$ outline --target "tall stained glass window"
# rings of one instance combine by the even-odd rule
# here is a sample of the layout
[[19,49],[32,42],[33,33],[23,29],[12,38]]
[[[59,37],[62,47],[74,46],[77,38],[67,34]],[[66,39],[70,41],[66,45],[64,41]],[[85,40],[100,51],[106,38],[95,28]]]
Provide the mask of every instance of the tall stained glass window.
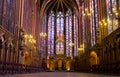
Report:
[[72,17],[68,11],[66,14],[66,56],[72,56],[72,47],[69,46],[70,43],[72,43]]
[[78,54],[78,20],[76,15],[74,13],[74,44],[75,42],[74,49],[74,56],[77,56]]
[[68,51],[69,53],[69,48],[68,43],[69,45],[69,38],[68,40],[69,36],[69,13],[67,13],[66,16],[66,56],[69,56]]
[[3,6],[2,8],[3,4],[3,0],[0,0],[0,26],[2,23],[2,13],[3,9],[2,11]]
[[[95,31],[94,31],[95,33],[94,33],[94,40],[93,41],[94,41],[94,44],[97,42],[97,37],[98,37],[97,29],[98,29],[99,22],[98,22],[98,0],[94,0],[94,4],[93,5],[94,5],[94,11],[93,10],[94,18],[95,18],[95,26],[94,27],[95,28]],[[94,4],[95,4],[95,5]]]
[[49,16],[48,23],[48,54],[49,56],[53,56],[54,54],[54,27],[55,23],[54,25],[55,20],[55,16],[53,12],[52,10]]
[[[4,14],[5,16],[3,16],[4,17],[4,21],[3,21],[4,23],[3,24],[5,28],[12,33],[14,32],[14,23],[15,23],[15,5],[16,5],[16,0],[4,0],[5,4],[4,6],[6,7],[4,8]],[[0,6],[1,6],[1,3],[0,3]],[[1,2],[1,1],[0,1]]]
[[118,25],[118,21],[115,17],[114,11],[115,13],[116,9],[116,0],[106,0],[107,11],[107,15],[108,25],[108,34],[109,34],[116,29],[117,29]]
[[59,12],[57,16],[57,29],[56,27],[57,31],[57,37],[62,37],[63,35],[64,25],[64,21],[62,12]]
[[[72,55],[77,56],[78,54],[78,19],[76,15],[75,14],[73,15],[69,12],[71,11],[67,11],[65,15],[64,16],[62,12],[57,12],[57,14],[53,14],[55,13],[52,11],[51,12],[48,19],[48,48],[47,46],[48,50],[47,48],[48,54],[48,56],[54,56],[56,54],[62,54],[66,53],[67,58],[68,57],[72,57]],[[69,44],[71,43],[74,42],[74,53],[73,52],[73,46],[72,48]],[[74,25],[74,33],[72,29],[73,28]],[[71,35],[75,34],[74,35],[74,36]],[[73,40],[74,38],[74,41]]]
[[[94,10],[95,6],[98,6],[96,5],[97,3],[94,5],[94,2],[92,2],[96,0],[90,0],[90,14],[91,12],[90,20],[90,24],[91,28],[90,26],[91,30],[91,44],[92,46],[95,45],[95,32],[96,34],[95,30],[96,26],[95,23],[95,17],[94,13],[95,15]],[[95,10],[96,10],[96,9],[95,8]],[[96,17],[97,17],[97,16],[96,15]]]
[[[40,41],[41,39],[40,43],[41,42],[40,46],[41,50],[41,55],[44,59],[46,56],[46,50],[47,46],[46,43],[47,39],[46,41],[46,35],[45,37],[41,37]],[[47,15],[45,13],[44,15],[44,20],[43,24],[45,24],[41,26],[41,30],[40,31],[44,33],[46,33],[47,23],[46,25],[46,21],[47,17],[46,19]]]
[[6,6],[5,10],[5,14],[4,18],[5,16],[4,21],[4,26],[8,31],[9,29],[9,25],[8,27],[9,21],[9,16],[10,12],[9,14],[10,9],[9,11],[10,7],[10,0],[4,0],[6,1],[6,5],[4,6]]
[[83,2],[82,7],[82,26],[83,24],[82,29],[83,32],[82,33],[83,38],[82,36],[83,42],[84,44],[85,42],[85,38],[86,40],[85,33],[85,15],[84,17],[85,9],[84,11],[85,7],[85,4]]
[[64,20],[62,12],[58,12],[56,20],[57,22],[56,21],[57,26],[56,24],[57,37],[57,40],[59,40],[56,45],[56,54],[64,54],[64,41],[63,43],[64,37]]
[[10,6],[9,19],[9,26],[10,26],[9,30],[12,34],[14,32],[14,28],[15,18],[15,10],[16,0],[11,0],[10,4],[11,2]]

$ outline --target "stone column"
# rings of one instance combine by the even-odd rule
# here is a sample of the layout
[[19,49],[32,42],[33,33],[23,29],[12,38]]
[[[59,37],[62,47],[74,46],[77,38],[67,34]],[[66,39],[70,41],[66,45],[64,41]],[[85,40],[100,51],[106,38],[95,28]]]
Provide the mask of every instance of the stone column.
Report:
[[1,60],[2,56],[1,58],[2,54],[2,46],[3,48],[2,43],[2,39],[0,39],[0,62]]
[[57,23],[57,19],[56,21],[57,17],[56,19],[57,15],[56,17],[57,13],[55,11],[54,23],[54,56],[56,53],[56,38],[57,40],[56,33],[57,33],[56,31]]
[[[74,14],[72,14],[72,42],[74,45],[74,25],[75,27],[74,22]],[[74,46],[72,46],[72,56],[74,59]]]
[[64,14],[64,53],[66,56],[66,16],[65,15],[67,14]]

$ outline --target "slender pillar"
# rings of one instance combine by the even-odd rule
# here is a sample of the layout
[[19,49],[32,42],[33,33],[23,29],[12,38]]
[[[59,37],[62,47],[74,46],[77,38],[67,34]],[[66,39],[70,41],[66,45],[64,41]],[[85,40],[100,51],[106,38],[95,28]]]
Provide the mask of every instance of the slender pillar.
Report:
[[57,31],[56,33],[57,28],[56,30],[57,24],[57,12],[55,12],[54,23],[54,55],[56,55],[56,41],[57,37],[56,39],[56,35]]
[[64,14],[64,53],[66,56],[66,16],[65,15],[67,14]]
[[[72,14],[72,43],[74,43],[74,25],[75,27],[74,22],[74,14]],[[72,58],[74,58],[74,46],[72,46]]]
[[24,40],[20,39],[24,36],[21,35],[22,31],[21,29],[23,24],[20,22],[22,22],[21,18],[23,15],[22,10],[23,12],[22,8],[23,10],[24,0],[21,0],[16,3],[19,4],[19,7],[18,5],[19,9],[18,12],[19,10],[18,15],[18,23],[17,21],[18,25],[18,38],[19,38],[18,42],[18,46],[17,59],[17,63],[22,63],[20,62],[21,58],[20,51],[21,53],[20,46],[22,45],[22,41]]
[[[3,48],[2,43],[2,39],[0,39],[0,60],[1,62],[2,50],[2,46]],[[0,36],[0,38],[1,38],[1,37]]]
[[11,60],[10,61],[11,57],[11,45],[8,46],[8,51],[6,53],[6,62],[10,62]]
[[7,42],[5,42],[4,45],[4,62],[8,61],[7,60],[7,53],[8,49]]
[[47,60],[48,52],[48,21],[49,17],[50,16],[46,15],[46,31],[47,35],[46,40],[46,58]]
[[90,12],[89,8],[90,9],[89,5],[90,7],[89,2],[90,1],[86,0],[85,8],[88,10],[84,12],[86,13],[85,17],[85,35],[86,45],[85,43],[86,47],[86,52],[88,53],[89,52],[90,44],[90,37],[91,35],[90,28],[91,30],[90,25],[91,27],[90,22],[90,17],[91,16],[87,15],[87,11]]
[[[78,41],[78,48],[80,48],[80,37],[84,38],[82,37],[85,37],[80,35],[84,32],[81,33],[80,30],[80,26],[81,28],[80,24],[81,22],[80,21],[80,17],[79,15],[78,22],[78,34],[77,32],[78,36],[78,39],[77,37]],[[80,52],[78,50],[78,56],[80,60]],[[78,62],[79,62],[79,61],[78,60]]]

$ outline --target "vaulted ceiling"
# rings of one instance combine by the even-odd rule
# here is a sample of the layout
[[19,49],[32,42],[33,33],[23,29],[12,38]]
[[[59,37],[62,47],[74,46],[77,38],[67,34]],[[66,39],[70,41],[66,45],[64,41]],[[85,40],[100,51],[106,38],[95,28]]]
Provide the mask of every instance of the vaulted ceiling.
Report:
[[52,10],[52,11],[57,12],[59,12],[60,11],[64,13],[69,10],[74,11],[77,6],[76,7],[77,3],[76,5],[75,0],[51,0],[46,7],[46,11],[48,12]]
[[64,13],[66,13],[66,11],[70,11],[69,10],[73,12],[77,12],[78,10],[78,6],[76,0],[38,0],[39,7],[42,14],[46,12],[47,13],[51,12],[49,11],[54,11],[55,13],[60,11]]

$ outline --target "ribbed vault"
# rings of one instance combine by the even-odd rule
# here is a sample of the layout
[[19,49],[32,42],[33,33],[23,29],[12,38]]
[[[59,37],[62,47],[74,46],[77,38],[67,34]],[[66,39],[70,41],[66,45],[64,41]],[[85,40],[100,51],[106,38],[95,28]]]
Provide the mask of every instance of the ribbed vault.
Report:
[[38,4],[40,4],[40,16],[42,17],[45,12],[48,13],[51,11],[54,11],[56,13],[60,11],[64,14],[65,13],[67,12],[65,11],[72,11],[70,12],[78,14],[78,6],[76,0],[43,0],[45,1],[40,0],[39,3],[40,1],[42,2]]

